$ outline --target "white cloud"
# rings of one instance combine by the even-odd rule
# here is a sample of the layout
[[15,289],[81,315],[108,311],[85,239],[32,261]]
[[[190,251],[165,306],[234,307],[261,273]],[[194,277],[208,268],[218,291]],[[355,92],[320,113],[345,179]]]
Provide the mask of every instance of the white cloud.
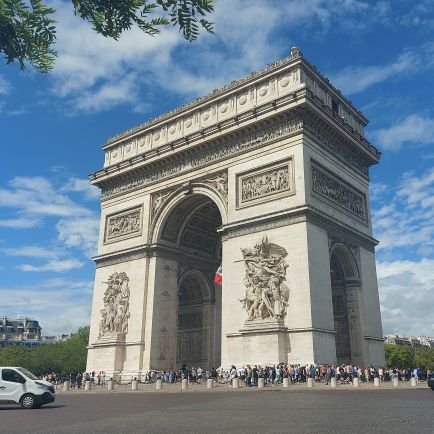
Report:
[[419,174],[407,173],[402,176],[397,185],[389,186],[389,191],[394,192],[391,197],[378,197],[373,199],[374,207],[372,215],[375,236],[381,241],[377,248],[378,252],[389,251],[405,247],[408,251],[412,248],[422,251],[430,251],[434,244],[434,168]]
[[71,104],[73,110],[94,111],[100,111],[110,107],[125,103],[136,104],[140,103],[139,93],[142,81],[142,76],[145,80],[149,71],[170,67],[168,52],[174,47],[180,38],[173,28],[154,38],[144,36],[140,29],[134,28],[126,33],[117,41],[96,34],[92,29],[90,24],[75,16],[70,5],[63,2],[54,2],[57,12],[58,29],[56,46],[59,54],[53,74],[55,85],[53,91],[55,95],[67,99]]
[[58,235],[58,239],[67,247],[72,247],[79,248],[85,252],[89,257],[96,254],[97,243],[99,231],[99,219],[95,217],[96,218],[78,218],[62,219],[57,223],[56,228]]
[[16,218],[12,219],[4,219],[0,220],[0,227],[4,227],[12,229],[22,229],[33,228],[39,226],[41,223],[40,219],[36,218]]
[[380,197],[388,191],[389,189],[388,185],[383,183],[379,183],[371,182],[369,188],[370,195],[371,199],[376,199]]
[[77,178],[69,178],[65,185],[59,190],[62,192],[74,192],[83,193],[86,199],[96,200],[100,198],[100,189],[90,184],[89,180],[85,179]]
[[434,317],[432,313],[432,304],[426,301],[432,300],[434,293],[434,259],[423,259],[419,261],[399,260],[387,262],[377,261],[377,270],[384,334],[417,335],[434,335]]
[[53,260],[49,260],[44,264],[39,266],[30,264],[21,264],[16,267],[23,272],[49,272],[64,273],[72,270],[81,268],[84,264],[84,262],[76,259],[57,259]]
[[94,201],[99,194],[98,189],[90,185],[87,180],[71,177],[64,184],[57,186],[44,177],[17,177],[9,182],[8,188],[0,189],[0,208],[12,208],[18,217],[0,220],[0,227],[20,229],[32,227],[39,225],[47,234],[45,245],[8,246],[2,249],[3,254],[10,256],[27,257],[34,259],[44,259],[44,263],[23,263],[15,267],[24,272],[43,272],[64,273],[71,270],[81,268],[85,263],[76,256],[83,254],[88,257],[95,254],[98,236],[99,222],[96,212],[71,199],[70,195],[74,194],[78,200],[88,199]]
[[93,281],[75,281],[57,278],[43,281],[30,287],[0,287],[0,298],[2,302],[2,314],[13,317],[26,316],[35,318],[39,321],[44,335],[54,335],[73,332],[83,326],[89,325],[92,300]]
[[9,93],[10,91],[10,83],[2,76],[0,76],[0,95],[5,95]]
[[59,256],[59,252],[50,248],[46,248],[37,246],[23,246],[21,247],[5,248],[0,250],[3,254],[10,256],[27,257],[42,258],[47,259],[52,258],[56,258]]
[[400,25],[411,27],[417,27],[419,31],[419,29],[425,27],[429,29],[432,25],[434,21],[432,15],[432,0],[419,0],[415,2],[407,2],[409,9],[404,11],[397,19]]
[[408,52],[400,55],[394,62],[383,65],[361,66],[352,66],[345,68],[337,74],[331,74],[331,80],[335,86],[341,90],[344,94],[349,95],[361,92],[374,85],[396,77],[402,78],[402,75],[414,69],[421,60],[413,53]]
[[189,98],[208,93],[214,88],[259,68],[282,55],[282,43],[287,45],[284,54],[289,55],[291,41],[281,41],[280,30],[284,27],[294,29],[294,38],[301,32],[306,32],[315,37],[339,27],[361,30],[370,26],[375,21],[384,19],[390,12],[385,1],[372,6],[368,1],[348,0],[336,0],[332,2],[324,0],[287,1],[273,0],[219,0],[215,5],[215,12],[209,17],[215,24],[216,35],[211,36],[203,32],[194,44],[185,43],[175,27],[169,26],[153,39],[136,28],[126,32],[116,41],[97,35],[88,23],[74,16],[68,3],[58,1],[52,2],[57,10],[58,31],[57,38],[58,60],[52,76],[54,80],[53,94],[63,99],[72,113],[106,110],[119,105],[130,105],[137,113],[149,109],[157,95],[168,90]]
[[88,216],[92,214],[88,209],[74,202],[65,195],[57,192],[50,181],[42,177],[16,177],[9,182],[9,189],[0,188],[0,207],[10,207],[18,209],[20,214],[24,214],[28,216]]
[[378,144],[383,148],[387,150],[398,150],[405,144],[418,146],[434,144],[434,119],[429,117],[424,116],[417,114],[412,114],[394,124],[388,128],[383,128],[372,132],[372,134]]

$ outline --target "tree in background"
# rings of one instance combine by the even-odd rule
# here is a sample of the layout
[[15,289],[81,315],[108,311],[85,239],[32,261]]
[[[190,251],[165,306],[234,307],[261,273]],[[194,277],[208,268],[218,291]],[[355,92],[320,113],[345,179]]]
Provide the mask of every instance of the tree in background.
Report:
[[413,367],[414,363],[414,356],[412,348],[408,346],[402,346],[389,344],[385,344],[385,356],[386,366],[390,368],[395,368],[402,369],[406,368]]
[[40,346],[32,348],[22,347],[11,347],[0,350],[0,366],[21,366],[26,368],[32,372],[39,374],[55,372],[62,375],[67,375],[73,372],[84,372],[86,367],[87,347],[89,336],[89,327],[82,327],[66,341],[54,344],[44,344]]
[[[75,15],[91,23],[94,30],[101,35],[117,40],[123,32],[137,25],[145,34],[153,36],[159,34],[162,27],[170,25],[176,26],[187,41],[193,41],[197,39],[200,29],[204,29],[209,33],[213,33],[213,24],[205,19],[206,15],[214,11],[213,0],[72,0]],[[7,65],[17,60],[22,70],[27,62],[40,72],[48,72],[53,69],[57,54],[54,48],[56,33],[55,21],[53,17],[56,10],[44,4],[43,0],[0,0],[0,53],[4,53]]]
[[428,348],[422,348],[417,350],[414,356],[415,366],[416,366],[420,368],[424,371],[431,370],[429,371],[434,371],[434,349]]

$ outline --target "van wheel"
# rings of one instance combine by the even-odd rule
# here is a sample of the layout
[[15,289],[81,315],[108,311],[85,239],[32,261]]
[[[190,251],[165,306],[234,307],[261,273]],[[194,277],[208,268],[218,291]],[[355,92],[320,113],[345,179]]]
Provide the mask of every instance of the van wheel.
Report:
[[30,394],[25,394],[21,399],[21,404],[22,408],[27,409],[32,409],[36,407],[36,399],[34,395]]

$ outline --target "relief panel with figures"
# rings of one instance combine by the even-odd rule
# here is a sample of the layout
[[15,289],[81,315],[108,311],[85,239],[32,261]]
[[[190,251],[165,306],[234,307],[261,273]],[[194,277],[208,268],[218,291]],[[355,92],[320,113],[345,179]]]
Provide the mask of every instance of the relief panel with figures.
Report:
[[249,206],[262,202],[275,199],[281,196],[285,196],[295,194],[295,189],[293,163],[293,157],[288,160],[282,161],[251,171],[243,173],[237,175],[237,208]]
[[142,231],[142,206],[141,206],[107,216],[106,219],[104,243],[106,244],[122,240],[128,238],[141,235]]

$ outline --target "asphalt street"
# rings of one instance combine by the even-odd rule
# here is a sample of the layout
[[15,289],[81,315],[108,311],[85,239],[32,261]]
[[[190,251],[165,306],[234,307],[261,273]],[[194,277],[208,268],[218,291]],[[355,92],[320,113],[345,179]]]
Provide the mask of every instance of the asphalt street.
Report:
[[291,391],[279,390],[175,393],[72,393],[58,394],[56,402],[35,410],[23,410],[16,406],[0,405],[0,433],[39,433],[117,433],[251,433],[368,434],[372,433],[415,434],[434,434],[434,392],[427,388],[414,390],[303,390]]

